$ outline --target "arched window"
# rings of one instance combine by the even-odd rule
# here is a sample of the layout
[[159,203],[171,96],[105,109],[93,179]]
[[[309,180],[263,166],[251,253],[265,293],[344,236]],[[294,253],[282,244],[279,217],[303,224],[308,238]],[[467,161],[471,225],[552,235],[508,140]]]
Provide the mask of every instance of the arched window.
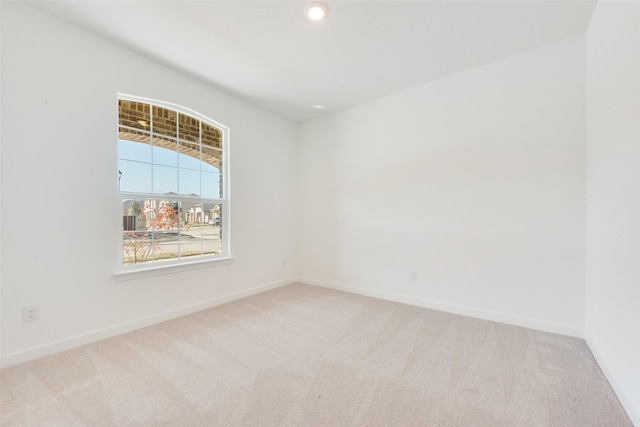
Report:
[[177,105],[126,95],[118,95],[118,177],[119,201],[122,214],[120,265],[126,270],[187,263],[225,257],[229,257],[228,200],[228,166],[227,161],[229,129],[198,113]]

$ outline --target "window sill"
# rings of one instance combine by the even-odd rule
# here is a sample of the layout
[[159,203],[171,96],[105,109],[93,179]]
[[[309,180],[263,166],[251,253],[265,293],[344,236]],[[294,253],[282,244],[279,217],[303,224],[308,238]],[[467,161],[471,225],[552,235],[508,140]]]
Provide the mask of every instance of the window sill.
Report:
[[112,274],[117,282],[161,275],[171,274],[183,271],[187,271],[195,269],[205,268],[222,265],[227,265],[231,263],[234,257],[225,257],[223,258],[217,258],[193,261],[189,262],[184,262],[177,264],[164,264],[138,268],[134,267],[125,269],[125,268],[120,269]]

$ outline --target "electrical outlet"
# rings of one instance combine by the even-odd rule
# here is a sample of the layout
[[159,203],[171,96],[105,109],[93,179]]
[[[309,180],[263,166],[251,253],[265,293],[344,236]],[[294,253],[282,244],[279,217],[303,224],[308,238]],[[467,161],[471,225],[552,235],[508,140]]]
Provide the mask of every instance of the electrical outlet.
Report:
[[416,281],[417,279],[417,271],[411,271],[410,274],[410,280],[412,281]]
[[23,307],[23,322],[28,322],[35,321],[39,319],[39,308],[36,304],[35,306],[27,306]]

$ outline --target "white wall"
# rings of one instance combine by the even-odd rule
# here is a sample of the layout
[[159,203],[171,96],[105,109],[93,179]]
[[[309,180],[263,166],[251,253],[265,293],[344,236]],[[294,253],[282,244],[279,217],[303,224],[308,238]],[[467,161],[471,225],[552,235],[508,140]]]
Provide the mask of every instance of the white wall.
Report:
[[[545,46],[303,124],[298,149],[298,242],[300,271],[306,282],[348,288],[354,291],[557,332],[581,336],[584,316],[585,176],[585,40],[583,35]],[[418,281],[409,281],[409,271],[418,270]]]
[[600,365],[634,423],[640,427],[640,2],[598,2],[587,33],[587,253],[586,288],[586,339]]
[[[20,2],[2,2],[2,323],[2,359],[4,366],[211,304],[217,299],[264,285],[277,284],[294,277],[295,160],[297,128],[294,124],[50,17]],[[117,193],[116,128],[118,91],[185,105],[231,128],[232,254],[236,257],[231,264],[118,283],[114,280],[117,246]],[[40,305],[40,321],[23,324],[21,310],[24,305]],[[281,265],[284,258],[289,261],[286,268]]]

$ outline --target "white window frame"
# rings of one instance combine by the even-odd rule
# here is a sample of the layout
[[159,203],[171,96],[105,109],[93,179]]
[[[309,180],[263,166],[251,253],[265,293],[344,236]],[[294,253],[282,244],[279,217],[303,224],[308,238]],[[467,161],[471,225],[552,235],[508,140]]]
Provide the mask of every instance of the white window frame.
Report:
[[[191,257],[134,264],[123,264],[123,231],[122,204],[125,199],[161,199],[163,194],[124,192],[120,190],[120,179],[116,170],[117,214],[117,264],[114,274],[117,280],[124,280],[207,267],[213,264],[227,264],[233,259],[231,255],[230,202],[230,168],[229,153],[230,131],[228,127],[198,112],[177,104],[128,94],[117,93],[117,101],[122,100],[138,102],[172,110],[193,117],[214,127],[222,132],[222,197],[218,199],[213,199],[201,197],[196,199],[179,195],[171,196],[173,200],[184,201],[198,201],[221,204],[221,229],[224,233],[221,243],[221,254],[202,255],[195,257]],[[116,145],[119,138],[119,112],[116,111]],[[153,137],[153,127],[150,125],[150,137]],[[119,150],[117,150],[116,161],[119,161]]]

